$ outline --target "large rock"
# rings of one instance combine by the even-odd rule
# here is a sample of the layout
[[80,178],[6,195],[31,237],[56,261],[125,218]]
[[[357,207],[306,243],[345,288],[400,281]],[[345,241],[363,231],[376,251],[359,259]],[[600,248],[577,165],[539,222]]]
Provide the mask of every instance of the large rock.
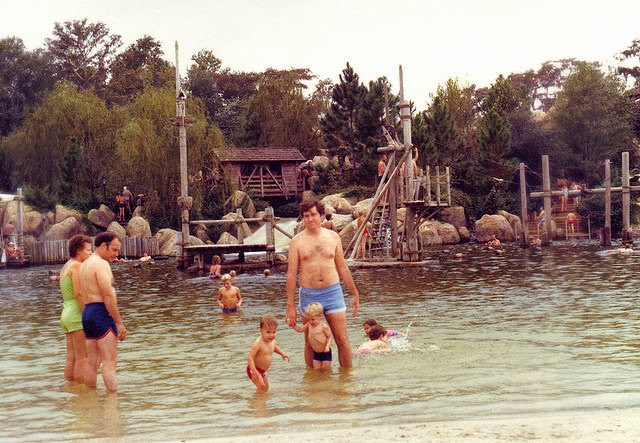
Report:
[[[4,213],[4,217],[2,222],[2,226],[3,226],[11,221],[13,224],[17,226],[18,212],[18,201],[14,200],[7,202]],[[27,204],[23,202],[23,215],[29,212],[34,211],[34,208]]]
[[101,205],[99,209],[91,209],[88,214],[88,218],[91,223],[101,228],[106,229],[116,218],[114,213],[105,205]]
[[216,244],[225,245],[234,244],[238,244],[238,239],[229,233],[227,232],[223,232],[222,234],[216,243]]
[[211,239],[208,233],[208,231],[206,225],[202,224],[197,224],[195,230],[195,236],[201,240],[205,243],[207,243],[211,242]]
[[31,235],[37,237],[41,235],[44,231],[46,227],[46,216],[43,217],[43,214],[37,211],[28,211],[23,214],[23,233],[26,235]]
[[[159,230],[156,234],[156,238],[158,238],[159,252],[160,255],[171,256],[171,257],[176,256],[176,249],[177,237],[178,231],[168,228]],[[204,244],[201,240],[194,236],[189,235],[189,240],[192,245],[200,245]]]
[[354,205],[352,205],[353,212],[354,214],[358,214],[362,211],[368,212],[374,199],[372,198],[367,198],[369,199],[362,200],[358,202]]
[[322,156],[315,156],[312,160],[312,164],[315,169],[319,169],[324,170],[330,167],[330,162],[329,158]]
[[151,237],[152,235],[150,227],[148,221],[141,217],[132,217],[129,221],[125,230],[127,235],[131,237],[137,236],[144,237]]
[[353,221],[346,225],[339,233],[343,249],[347,249],[346,248],[352,240],[357,230],[357,221],[353,219]]
[[[225,225],[224,230],[232,235],[237,238],[239,238],[241,232],[243,238],[247,238],[253,233],[246,222],[241,223],[229,223]],[[237,221],[239,218],[236,213],[230,213],[222,217],[222,220],[228,220]]]
[[316,200],[318,198],[312,190],[306,190],[302,192],[302,201],[312,200]]
[[235,213],[236,209],[241,208],[242,210],[242,214],[244,218],[253,218],[256,214],[256,210],[254,205],[249,196],[246,192],[238,190],[229,198],[225,204],[225,206],[229,208],[230,211]]
[[433,221],[433,224],[439,235],[442,241],[442,244],[456,244],[460,243],[460,236],[457,229],[453,224],[437,221]]
[[9,202],[7,201],[0,201],[0,223],[2,223],[3,222],[6,209],[7,206]]
[[458,228],[458,233],[460,237],[460,241],[465,243],[470,241],[471,237],[471,236],[470,232],[466,226],[462,226]]
[[514,237],[515,239],[515,234],[519,232],[522,232],[522,225],[520,217],[516,215],[507,212],[503,210],[499,210],[498,212],[497,210],[497,215],[502,215],[509,223],[514,233]]
[[334,194],[324,197],[321,201],[332,206],[336,211],[336,213],[341,214],[346,214],[353,215],[353,208],[351,204],[340,194]]
[[354,217],[350,215],[337,214],[333,214],[332,217],[336,231],[340,232],[341,231],[354,220]]
[[475,226],[477,241],[481,243],[489,241],[493,234],[502,241],[514,241],[514,232],[505,216],[495,214],[495,215],[484,214],[480,220],[476,221]]
[[66,219],[71,217],[75,218],[80,222],[82,222],[82,215],[77,211],[58,204],[55,206],[55,210],[54,219],[53,223],[58,223]]
[[438,213],[437,218],[442,221],[453,225],[457,229],[463,226],[467,227],[466,226],[466,219],[465,215],[464,208],[460,206],[445,208]]
[[111,232],[117,235],[118,237],[123,238],[126,236],[126,232],[125,228],[120,225],[117,221],[112,221],[108,226],[106,230],[106,231]]
[[87,231],[85,226],[75,218],[71,217],[53,225],[45,232],[41,238],[41,240],[59,240],[68,239],[77,234],[86,234]]
[[437,226],[438,222],[431,220],[423,223],[419,226],[418,231],[418,235],[421,241],[423,247],[435,245],[439,245],[443,244],[443,240],[438,231]]

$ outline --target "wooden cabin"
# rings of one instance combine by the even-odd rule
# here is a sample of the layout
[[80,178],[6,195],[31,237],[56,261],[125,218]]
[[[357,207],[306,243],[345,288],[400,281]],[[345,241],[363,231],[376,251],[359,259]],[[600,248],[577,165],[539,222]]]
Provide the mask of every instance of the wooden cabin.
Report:
[[238,189],[249,191],[256,197],[271,197],[282,196],[286,198],[298,198],[304,189],[303,179],[300,172],[300,164],[306,160],[297,148],[289,147],[271,147],[263,148],[252,147],[248,148],[227,148],[214,151],[222,169],[232,168],[237,179]]

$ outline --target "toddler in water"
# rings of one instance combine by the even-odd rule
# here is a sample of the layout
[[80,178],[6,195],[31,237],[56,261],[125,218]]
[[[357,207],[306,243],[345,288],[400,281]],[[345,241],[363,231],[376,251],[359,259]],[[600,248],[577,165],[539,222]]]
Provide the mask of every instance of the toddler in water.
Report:
[[292,328],[298,332],[307,332],[308,341],[313,350],[313,362],[312,360],[313,369],[321,369],[325,370],[331,368],[332,355],[330,347],[332,340],[332,335],[330,327],[326,323],[322,323],[322,319],[324,308],[319,302],[311,302],[305,309],[304,316],[308,321],[303,326],[293,325]]
[[[375,325],[379,325],[379,323],[374,319],[367,319],[363,324],[364,332],[365,330],[365,335],[369,336],[369,334],[371,327]],[[405,335],[404,333],[393,330],[387,330],[387,337],[404,337]]]
[[278,324],[276,319],[271,316],[263,316],[260,321],[260,335],[255,341],[251,348],[248,358],[248,364],[246,370],[248,376],[256,386],[257,390],[256,393],[261,393],[269,390],[269,384],[267,376],[267,371],[271,365],[274,352],[280,355],[285,361],[290,361],[289,356],[282,351],[275,343],[276,332]]
[[386,353],[391,351],[387,346],[386,340],[388,331],[384,328],[378,324],[371,326],[368,334],[370,341],[362,344],[354,353],[358,355],[363,355],[371,353]]
[[237,312],[242,305],[242,297],[238,288],[232,285],[232,278],[230,274],[224,274],[222,277],[222,281],[224,286],[218,289],[217,299],[217,303],[222,310],[223,313],[232,313]]

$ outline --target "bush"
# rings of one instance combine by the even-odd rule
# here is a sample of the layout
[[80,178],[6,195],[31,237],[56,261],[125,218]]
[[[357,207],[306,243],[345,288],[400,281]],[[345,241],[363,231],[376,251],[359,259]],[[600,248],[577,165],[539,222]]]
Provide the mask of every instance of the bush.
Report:
[[48,184],[45,188],[31,187],[25,184],[24,193],[25,202],[38,210],[54,210],[58,200],[58,194],[50,192]]
[[276,216],[281,217],[299,217],[299,210],[300,204],[297,202],[292,202],[287,204],[286,204],[277,208],[274,208],[274,212]]

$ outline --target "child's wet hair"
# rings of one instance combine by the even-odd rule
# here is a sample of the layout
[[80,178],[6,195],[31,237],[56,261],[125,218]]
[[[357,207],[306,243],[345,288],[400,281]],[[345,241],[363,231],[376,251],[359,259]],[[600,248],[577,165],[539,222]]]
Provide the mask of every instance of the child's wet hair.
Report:
[[363,327],[364,325],[368,325],[370,327],[375,326],[373,325],[378,325],[378,322],[374,319],[368,319],[363,323]]
[[387,330],[379,324],[374,324],[376,325],[371,326],[371,328],[368,335],[370,340],[374,340],[378,339],[387,335]]
[[307,306],[304,311],[304,316],[307,318],[313,317],[320,316],[323,314],[324,310],[323,306],[319,303],[317,302],[313,302],[308,305]]
[[277,329],[278,323],[274,316],[263,316],[260,320],[260,329],[266,328],[268,327],[272,328]]
[[232,280],[232,278],[230,274],[226,273],[221,277],[222,282],[223,281],[228,280]]

